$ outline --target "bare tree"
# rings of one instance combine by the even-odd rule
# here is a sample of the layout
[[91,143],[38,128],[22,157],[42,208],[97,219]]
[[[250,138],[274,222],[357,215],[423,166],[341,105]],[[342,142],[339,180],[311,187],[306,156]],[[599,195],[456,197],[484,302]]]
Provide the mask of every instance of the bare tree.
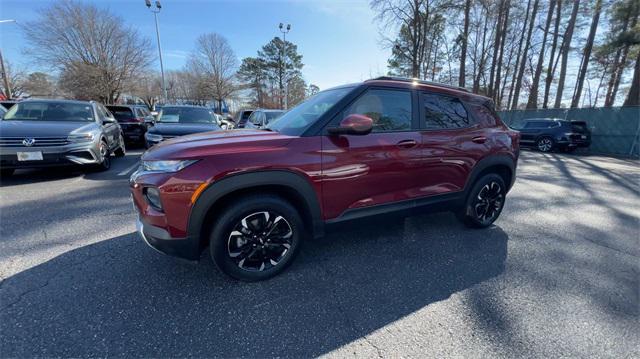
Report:
[[558,84],[554,106],[556,108],[560,108],[563,95],[564,87],[566,78],[567,68],[570,46],[576,22],[579,6],[580,0],[574,0],[572,12],[563,39],[560,51],[562,57],[559,77]]
[[54,82],[48,74],[41,72],[33,72],[28,75],[24,81],[24,89],[30,96],[35,97],[49,97],[53,95],[56,91]]
[[529,50],[532,33],[535,26],[536,15],[538,8],[539,0],[534,0],[530,24],[527,31],[527,35],[523,54],[521,58],[521,62],[515,84],[514,94],[513,98],[512,109],[516,109],[518,104],[523,75],[524,75],[525,64],[527,59],[527,55]]
[[[143,72],[150,64],[152,57],[150,53],[151,46],[148,40],[141,37],[133,27],[124,25],[122,19],[109,11],[90,4],[68,0],[53,3],[41,11],[38,19],[26,23],[22,26],[28,44],[27,53],[39,63],[61,71],[64,75],[66,83],[72,83],[79,86],[87,86],[82,88],[70,88],[77,97],[96,99],[109,103],[116,101],[121,93],[139,73]],[[69,76],[80,77],[73,80]]]
[[0,81],[0,87],[2,95],[6,98],[19,98],[25,91],[24,87],[25,81],[25,74],[24,70],[15,67],[7,61],[5,61],[5,70],[8,75],[9,85],[11,97],[8,96],[8,92],[4,85],[4,81]]
[[557,49],[557,45],[559,36],[559,32],[562,9],[562,0],[558,0],[556,8],[556,15],[554,27],[554,34],[552,43],[551,47],[551,51],[549,59],[545,81],[545,87],[543,101],[543,108],[547,108],[549,97],[551,85],[553,80],[553,76],[555,72],[555,67],[554,63],[555,55]]
[[460,61],[459,82],[459,86],[464,88],[465,84],[466,73],[465,71],[467,51],[470,19],[470,10],[472,6],[472,0],[466,0],[464,10],[464,18],[463,33],[461,36],[461,50]]
[[234,80],[238,65],[238,60],[233,50],[226,39],[221,35],[214,33],[208,33],[198,37],[196,41],[196,47],[188,61],[187,67],[204,77],[208,83],[207,85],[213,98],[217,101],[219,109],[222,109],[222,103],[237,90]]
[[599,21],[602,3],[602,0],[596,0],[592,22],[586,44],[584,49],[579,72],[575,90],[571,105],[572,108],[578,107],[581,96],[590,58]]
[[[403,26],[406,30],[406,34],[408,39],[409,47],[404,55],[411,62],[411,76],[415,78],[420,78],[420,68],[422,61],[423,52],[421,50],[426,39],[424,35],[424,24],[422,10],[424,0],[372,0],[370,4],[372,8],[378,12],[376,18],[383,21],[388,25],[399,25],[402,30]],[[392,45],[395,42],[391,41]]]
[[538,62],[536,67],[526,108],[537,108],[538,104],[537,102],[538,98],[538,90],[541,73],[545,55],[545,50],[547,38],[550,26],[553,16],[555,4],[556,0],[550,0],[549,7],[546,19],[542,42],[540,52],[538,58]]

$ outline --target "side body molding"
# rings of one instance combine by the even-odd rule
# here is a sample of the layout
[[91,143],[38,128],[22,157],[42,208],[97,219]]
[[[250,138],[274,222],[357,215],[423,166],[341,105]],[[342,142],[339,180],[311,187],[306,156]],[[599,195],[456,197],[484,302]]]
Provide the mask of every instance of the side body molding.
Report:
[[321,237],[324,233],[324,224],[322,218],[319,199],[310,181],[299,174],[288,170],[265,170],[232,175],[211,183],[198,198],[191,211],[188,224],[188,237],[200,239],[202,227],[210,208],[226,195],[236,191],[247,190],[262,186],[276,186],[285,189],[297,199],[298,205],[303,204],[310,220],[314,237]]

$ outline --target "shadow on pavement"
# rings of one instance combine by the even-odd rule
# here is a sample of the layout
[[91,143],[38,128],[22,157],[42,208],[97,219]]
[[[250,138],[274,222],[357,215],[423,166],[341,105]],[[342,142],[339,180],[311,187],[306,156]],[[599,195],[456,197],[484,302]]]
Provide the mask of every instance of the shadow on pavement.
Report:
[[508,237],[498,226],[479,231],[462,229],[447,213],[414,217],[383,224],[361,224],[347,231],[332,234],[323,240],[307,242],[295,264],[286,273],[268,281],[250,284],[233,281],[220,274],[206,257],[197,266],[156,254],[132,233],[73,250],[8,278],[0,284],[0,324],[2,357],[62,356],[143,356],[271,357],[275,356],[308,357],[327,353],[452,295],[504,273]]

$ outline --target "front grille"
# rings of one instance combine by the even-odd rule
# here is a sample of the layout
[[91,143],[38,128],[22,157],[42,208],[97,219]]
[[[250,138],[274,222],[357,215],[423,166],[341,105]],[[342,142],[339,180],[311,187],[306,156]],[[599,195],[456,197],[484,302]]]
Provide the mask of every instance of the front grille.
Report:
[[[69,142],[66,137],[0,137],[0,147],[38,147],[59,146],[63,146],[68,144]],[[24,144],[24,141],[30,141],[33,140],[32,145],[28,146]]]

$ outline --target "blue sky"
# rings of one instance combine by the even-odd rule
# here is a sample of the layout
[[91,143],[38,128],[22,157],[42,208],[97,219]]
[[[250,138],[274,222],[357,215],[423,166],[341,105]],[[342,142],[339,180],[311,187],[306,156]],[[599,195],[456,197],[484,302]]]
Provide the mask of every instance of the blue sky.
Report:
[[[225,1],[162,0],[162,9],[159,18],[165,69],[178,69],[182,67],[198,35],[209,32],[216,32],[226,37],[239,58],[256,55],[257,50],[275,36],[280,35],[277,25],[281,22],[291,23],[292,28],[286,39],[297,44],[305,65],[303,73],[306,80],[317,85],[322,89],[346,83],[359,81],[386,73],[386,61],[390,51],[381,47],[379,30],[367,0],[339,0],[273,1],[247,0]],[[155,48],[155,30],[152,15],[144,5],[144,0],[86,0],[107,8],[138,29],[142,35],[151,39]],[[19,27],[14,24],[0,24],[0,46],[6,59],[16,67],[31,71],[41,69],[22,53],[24,41]],[[37,18],[38,11],[54,0],[0,0],[0,19],[15,19],[19,22],[24,22]]]

